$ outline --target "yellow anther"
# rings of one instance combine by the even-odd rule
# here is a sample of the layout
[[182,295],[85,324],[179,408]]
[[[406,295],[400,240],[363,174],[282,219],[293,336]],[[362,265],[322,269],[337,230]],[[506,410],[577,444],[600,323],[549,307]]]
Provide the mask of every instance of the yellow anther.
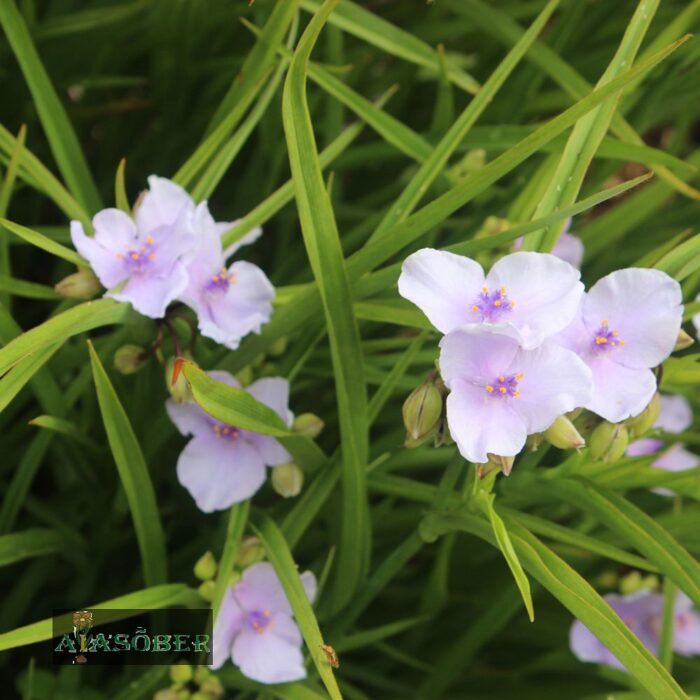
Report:
[[524,373],[521,372],[521,373],[516,374],[515,377],[516,380],[519,381],[524,377]]
[[488,287],[482,287],[482,292],[484,293],[488,293]]
[[503,375],[501,375],[497,378],[499,378],[499,381],[504,382],[505,380],[505,376]]
[[506,293],[506,289],[505,287],[501,287],[500,290],[499,289],[501,295],[505,295]]
[[146,250],[146,246],[140,246],[139,250],[142,252],[145,252]]
[[496,300],[494,303],[494,306],[499,307],[503,304],[502,303],[500,300]]
[[217,274],[216,276],[212,276],[211,280],[214,282],[217,282],[219,280],[219,276]]
[[609,322],[607,319],[605,319],[601,321],[601,325],[603,326],[607,326]]
[[617,345],[621,347],[622,346],[626,343],[623,342],[625,341],[619,340],[617,341]]
[[477,305],[473,305],[472,307],[472,311],[477,312],[479,311],[479,307]]
[[513,308],[515,307],[515,301],[510,301],[509,304],[510,307]]
[[124,257],[125,256],[121,253],[116,253],[116,257],[119,259],[123,259]]
[[605,344],[607,344],[608,340],[606,337],[601,336],[597,336],[595,340],[596,344],[600,345]]
[[134,260],[139,260],[140,256],[139,253],[134,252],[134,253],[131,254],[131,258]]
[[519,390],[516,390],[514,393],[514,397],[519,397],[521,393]]
[[146,240],[146,243],[149,245],[153,245],[155,241],[154,240],[150,235]]
[[491,385],[486,385],[486,387],[485,387],[487,392],[491,393],[494,391],[494,387]]
[[148,255],[148,259],[151,261],[153,261],[156,259],[156,255],[155,253],[151,253]]
[[612,335],[617,336],[619,335],[619,331],[615,330],[613,330],[612,333]]
[[505,394],[507,393],[507,389],[505,387],[501,387],[500,386],[499,391],[501,394]]

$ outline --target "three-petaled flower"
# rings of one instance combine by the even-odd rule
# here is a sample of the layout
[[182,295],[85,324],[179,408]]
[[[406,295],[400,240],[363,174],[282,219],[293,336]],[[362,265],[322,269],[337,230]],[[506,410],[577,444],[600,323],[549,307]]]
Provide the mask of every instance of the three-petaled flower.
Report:
[[[214,628],[213,643],[213,669],[219,669],[229,657],[245,676],[262,683],[270,684],[297,681],[306,676],[301,650],[302,640],[298,627],[292,616],[292,611],[281,584],[271,564],[263,562],[251,566],[245,570],[240,581],[226,591]],[[299,576],[310,603],[315,599],[317,586],[314,574],[308,571]]]

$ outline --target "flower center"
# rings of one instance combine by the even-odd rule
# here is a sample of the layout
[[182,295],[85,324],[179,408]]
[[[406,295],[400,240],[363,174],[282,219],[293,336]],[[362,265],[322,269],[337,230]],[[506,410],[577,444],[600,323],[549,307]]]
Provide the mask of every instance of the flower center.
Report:
[[231,284],[235,283],[235,273],[233,272],[229,273],[225,268],[219,273],[211,277],[204,287],[204,291],[209,294],[221,294],[227,292]]
[[604,319],[595,335],[593,343],[593,348],[597,353],[608,352],[615,348],[624,346],[624,341],[619,338],[619,331],[610,329],[608,320]]
[[132,248],[126,245],[124,253],[117,253],[115,256],[123,262],[130,273],[142,273],[146,271],[156,259],[156,255],[154,251],[155,240],[149,236],[142,245]]
[[261,610],[255,610],[248,613],[247,617],[247,621],[250,627],[258,634],[262,634],[270,628],[272,624],[272,615],[270,610],[259,611]]
[[212,429],[216,437],[233,441],[238,440],[241,436],[241,430],[235,427],[219,422],[212,423]]
[[518,397],[521,393],[517,388],[520,380],[524,377],[524,373],[518,373],[514,375],[499,375],[496,381],[491,384],[485,385],[485,391],[497,398],[514,397]]
[[483,287],[480,293],[471,307],[472,312],[480,315],[480,320],[492,322],[498,321],[501,317],[511,312],[515,305],[515,301],[509,300],[506,292],[506,288],[502,287],[496,291],[490,293],[488,287]]

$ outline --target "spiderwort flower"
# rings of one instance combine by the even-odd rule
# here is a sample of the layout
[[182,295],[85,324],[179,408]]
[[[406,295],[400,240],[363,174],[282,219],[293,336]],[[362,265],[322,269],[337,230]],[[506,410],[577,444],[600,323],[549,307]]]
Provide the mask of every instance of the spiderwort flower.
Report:
[[200,333],[232,349],[236,349],[244,336],[251,332],[259,333],[262,325],[269,321],[272,311],[272,301],[275,295],[274,289],[263,271],[255,265],[244,261],[237,261],[227,268],[225,259],[243,245],[253,243],[260,235],[263,230],[256,228],[225,251],[222,250],[221,235],[233,226],[235,222],[215,223],[205,203],[198,206],[193,217],[193,227],[197,235],[198,247],[187,265],[188,283],[180,298],[197,313]]
[[[262,561],[246,569],[239,583],[226,591],[214,628],[213,641],[213,669],[219,669],[229,657],[245,676],[262,683],[270,684],[297,681],[306,676],[301,650],[302,640],[299,630],[292,616],[292,611],[281,584],[271,564]],[[300,577],[309,601],[313,602],[316,595],[316,579],[312,572],[305,572]]]
[[443,379],[450,392],[447,401],[447,416],[450,432],[462,455],[471,462],[484,463],[488,461],[487,453],[504,456],[513,456],[523,448],[527,435],[544,431],[561,415],[587,403],[591,395],[591,372],[575,354],[554,344],[545,344],[534,350],[523,350],[515,339],[489,332],[482,327],[467,327],[448,334],[441,341],[440,368]]
[[[266,466],[273,466],[291,461],[291,456],[276,439],[219,422],[206,413],[194,403],[181,404],[169,398],[166,403],[167,414],[182,434],[193,436],[180,455],[177,465],[178,480],[190,492],[199,508],[205,512],[220,510],[252,497],[265,482]],[[289,427],[292,423],[293,415],[288,408],[289,385],[285,378],[261,378],[245,389],[258,400],[276,411]],[[226,371],[212,371],[208,373],[213,379],[240,388],[239,382]]]
[[592,371],[594,390],[592,399],[585,407],[611,422],[618,422],[641,413],[652,398],[656,390],[656,381],[652,369],[669,356],[674,347],[682,319],[682,298],[680,285],[663,271],[650,269],[630,268],[616,271],[599,280],[585,296],[576,317],[569,327],[552,339],[578,354]]
[[[580,269],[584,255],[584,244],[580,238],[570,233],[572,219],[570,216],[566,221],[563,229],[551,253],[565,261],[577,269]],[[513,250],[517,251],[521,250],[524,238],[520,237],[514,241]]]
[[567,263],[550,254],[521,252],[505,256],[497,262],[486,277],[479,264],[472,259],[448,252],[425,248],[411,255],[404,261],[398,284],[399,293],[419,307],[438,330],[447,333],[461,327],[482,326],[494,332],[516,338],[523,348],[531,349],[541,344],[544,339],[564,329],[574,317],[583,292],[580,273]]
[[121,289],[109,292],[105,295],[118,301],[129,302],[141,314],[155,319],[164,316],[166,308],[187,286],[187,275],[182,259],[193,247],[193,237],[188,223],[194,206],[184,190],[168,180],[152,176],[148,179],[150,188],[137,207],[134,220],[124,212],[113,208],[102,210],[93,218],[94,236],[88,237],[79,221],[71,221],[71,238],[77,250],[90,264],[103,286],[109,290],[122,282]]
[[[605,599],[624,622],[654,656],[658,653],[663,607],[663,595],[647,590],[643,590],[627,596],[606,595]],[[700,655],[700,614],[693,609],[692,602],[680,591],[674,604],[674,623],[673,646],[675,652],[683,656]],[[602,664],[624,670],[623,665],[603,643],[599,641],[583,623],[577,620],[573,624],[570,631],[570,649],[580,661]]]

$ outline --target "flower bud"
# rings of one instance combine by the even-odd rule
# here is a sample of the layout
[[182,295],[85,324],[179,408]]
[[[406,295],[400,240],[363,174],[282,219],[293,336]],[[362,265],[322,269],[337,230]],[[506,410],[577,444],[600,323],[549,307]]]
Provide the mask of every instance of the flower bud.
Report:
[[170,665],[169,674],[171,679],[174,683],[183,684],[188,683],[193,677],[193,669],[189,664],[181,663]]
[[613,424],[606,421],[599,424],[592,433],[589,440],[591,455],[595,460],[600,460],[609,463],[615,462],[623,456],[629,441],[629,437],[628,432],[624,424]]
[[82,300],[90,299],[97,295],[101,290],[102,286],[94,273],[91,269],[82,269],[77,272],[69,275],[56,284],[54,288],[56,292],[64,298]]
[[527,437],[526,446],[529,451],[536,452],[539,448],[545,438],[543,433],[533,433]]
[[296,417],[293,424],[293,431],[301,435],[314,439],[321,433],[325,425],[323,421],[317,416],[311,413],[305,413]]
[[545,432],[543,437],[555,447],[562,449],[580,449],[584,447],[586,443],[571,421],[564,416],[560,416],[554,422]]
[[273,357],[278,357],[284,354],[287,348],[288,344],[288,338],[284,336],[279,338],[270,346],[268,350],[268,354]]
[[512,470],[515,458],[515,456],[503,456],[487,453],[487,457],[489,458],[489,462],[495,464],[502,472],[505,476],[509,476]]
[[230,588],[238,584],[242,577],[240,572],[234,570],[229,574],[227,582],[227,588]]
[[169,688],[163,689],[156,692],[153,697],[153,700],[180,700],[178,692],[176,690]]
[[403,419],[407,432],[407,443],[409,439],[415,441],[432,434],[438,426],[442,412],[443,400],[441,393],[434,383],[426,382],[415,389],[404,402],[402,410]]
[[240,544],[236,556],[235,565],[241,569],[244,569],[262,560],[265,554],[265,550],[259,538],[254,536],[250,536],[243,539]]
[[205,666],[198,666],[194,672],[194,681],[196,685],[200,686],[207,681],[206,680],[212,676],[211,671]]
[[114,355],[113,364],[115,369],[122,374],[129,375],[137,372],[145,366],[148,358],[148,354],[142,347],[132,344],[127,344],[117,349]]
[[211,551],[208,551],[199,558],[194,567],[194,574],[199,580],[206,581],[214,578],[217,568],[217,563]]
[[625,425],[631,437],[635,438],[643,435],[650,430],[659,417],[661,406],[659,393],[657,392],[653,397],[645,409],[638,415],[626,421]]
[[302,489],[304,478],[302,470],[295,464],[291,462],[275,466],[272,470],[272,474],[271,478],[273,489],[281,496],[285,498],[294,497],[298,495]]
[[[174,400],[178,403],[186,403],[192,401],[192,393],[188,382],[183,372],[180,371],[174,383],[173,382],[176,358],[172,356],[167,359],[165,366],[165,380],[168,391]],[[192,358],[189,353],[185,353],[184,357],[191,360]]]
[[693,337],[681,328],[679,332],[673,352],[677,352],[683,350],[687,348],[695,342]]
[[643,577],[639,571],[632,571],[620,580],[620,591],[625,595],[630,595],[642,590],[654,590],[658,588],[659,584],[659,580],[656,575],[650,574]]
[[215,582],[212,580],[208,580],[201,583],[198,588],[199,595],[207,602],[213,602],[215,590]]
[[224,689],[222,684],[218,677],[213,675],[204,680],[200,687],[200,692],[203,693],[207,700],[216,700],[224,697]]

